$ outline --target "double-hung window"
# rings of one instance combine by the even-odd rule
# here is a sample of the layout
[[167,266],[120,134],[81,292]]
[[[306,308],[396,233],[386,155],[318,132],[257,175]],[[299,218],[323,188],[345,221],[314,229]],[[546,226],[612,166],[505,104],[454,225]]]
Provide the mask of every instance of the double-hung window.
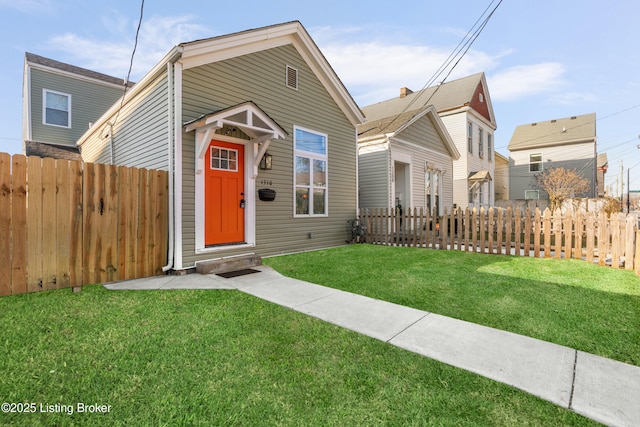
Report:
[[491,162],[492,162],[493,158],[493,135],[490,133],[488,133],[487,136],[487,149],[488,161]]
[[478,156],[481,158],[485,157],[484,156],[484,132],[482,128],[479,128],[478,137],[479,135],[478,148]]
[[473,152],[473,139],[472,137],[473,127],[471,122],[467,122],[467,136],[468,148],[468,152],[472,154]]
[[68,128],[71,128],[71,95],[44,89],[43,90],[43,124]]
[[328,155],[327,135],[300,128],[294,127],[294,145],[295,149],[294,160],[295,217],[312,216],[328,216],[328,171],[327,167]]
[[529,155],[529,171],[532,172],[539,172],[543,171],[543,158],[542,153],[533,153]]

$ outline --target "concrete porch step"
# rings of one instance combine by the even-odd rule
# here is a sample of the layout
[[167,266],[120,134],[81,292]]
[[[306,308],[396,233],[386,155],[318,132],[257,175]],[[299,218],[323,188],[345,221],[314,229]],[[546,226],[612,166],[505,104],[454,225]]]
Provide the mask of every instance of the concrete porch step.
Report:
[[241,255],[243,256],[225,257],[196,263],[196,272],[199,274],[216,274],[225,273],[238,270],[245,269],[262,265],[261,257],[255,254]]

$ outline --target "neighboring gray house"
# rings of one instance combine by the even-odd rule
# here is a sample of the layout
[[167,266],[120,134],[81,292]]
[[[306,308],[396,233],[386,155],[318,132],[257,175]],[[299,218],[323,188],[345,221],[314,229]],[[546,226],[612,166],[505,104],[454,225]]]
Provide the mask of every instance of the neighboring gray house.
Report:
[[177,45],[126,94],[123,104],[116,102],[78,141],[84,161],[169,170],[170,220],[169,261],[165,269],[184,270],[206,261],[246,255],[264,256],[338,246],[346,242],[348,221],[357,218],[357,151],[356,126],[364,121],[364,116],[332,68],[302,25],[296,21]]
[[453,161],[459,159],[460,155],[434,107],[430,105],[420,110],[367,122],[358,126],[359,180],[359,192],[360,208],[422,208],[434,212],[434,207],[441,216],[445,208],[450,212],[453,204],[453,182],[452,177]]
[[104,74],[67,64],[27,52],[25,58],[23,82],[23,151],[27,155],[68,159],[81,159],[75,142],[89,127],[95,121],[124,94],[124,81]]
[[510,200],[547,198],[546,194],[539,189],[535,181],[535,176],[550,167],[574,170],[589,181],[589,190],[585,197],[597,197],[597,180],[596,113],[588,114],[517,126],[508,146],[510,152],[509,171]]
[[497,127],[484,73],[479,73],[415,92],[403,87],[398,97],[362,108],[368,121],[373,121],[399,114],[418,111],[428,105],[433,105],[447,130],[460,156],[453,164],[452,178],[453,182],[453,204],[460,208],[487,207],[494,205],[494,185],[493,180],[495,164],[493,135]]

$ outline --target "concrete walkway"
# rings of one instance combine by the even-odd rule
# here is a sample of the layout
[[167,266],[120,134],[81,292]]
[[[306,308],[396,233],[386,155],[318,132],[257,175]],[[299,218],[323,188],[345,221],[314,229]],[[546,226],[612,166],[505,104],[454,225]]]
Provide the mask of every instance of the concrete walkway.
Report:
[[425,356],[478,374],[520,389],[604,424],[614,426],[640,426],[640,367],[619,362],[543,341],[379,300],[285,277],[266,266],[254,267],[261,272],[227,279],[214,275],[163,276],[106,284],[105,288],[113,290],[229,289],[235,289]]

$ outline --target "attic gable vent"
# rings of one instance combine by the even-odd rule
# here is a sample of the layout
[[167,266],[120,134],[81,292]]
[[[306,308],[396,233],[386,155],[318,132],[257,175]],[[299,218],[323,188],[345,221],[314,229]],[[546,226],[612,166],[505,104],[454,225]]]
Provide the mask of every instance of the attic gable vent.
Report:
[[297,90],[298,88],[298,70],[288,65],[286,67],[286,86],[293,89]]

